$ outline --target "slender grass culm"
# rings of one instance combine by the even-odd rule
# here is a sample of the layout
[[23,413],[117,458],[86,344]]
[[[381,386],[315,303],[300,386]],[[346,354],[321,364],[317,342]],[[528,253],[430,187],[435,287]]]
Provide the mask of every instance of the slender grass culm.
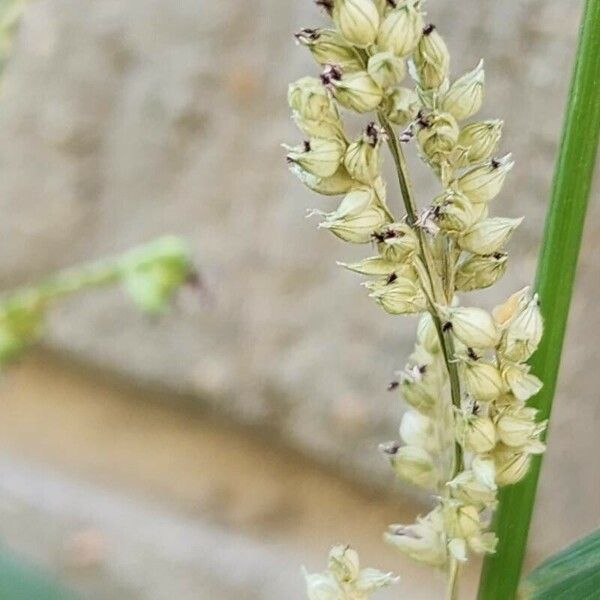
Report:
[[[556,386],[582,236],[591,183],[596,165],[598,143],[600,138],[600,0],[586,0],[579,44],[554,182],[552,196],[538,268],[536,288],[541,298],[546,325],[544,338],[532,360],[532,371],[546,382],[544,388],[531,402],[538,409],[542,418],[549,419]],[[479,600],[509,600],[515,597],[518,588],[535,498],[541,463],[540,457],[533,461],[529,474],[520,484],[502,491],[494,527],[499,539],[496,553],[486,558],[480,583]]]
[[[392,524],[383,537],[394,548],[447,574],[447,600],[459,598],[460,568],[472,554],[494,554],[499,540],[489,528],[499,488],[514,485],[526,477],[534,456],[543,453],[546,422],[527,402],[540,391],[543,382],[530,371],[529,360],[541,342],[543,326],[538,295],[525,287],[491,312],[461,302],[464,294],[492,286],[505,273],[508,256],[505,247],[522,219],[489,216],[490,207],[514,164],[510,154],[496,156],[504,124],[498,119],[472,121],[483,104],[485,80],[483,61],[458,79],[450,79],[450,55],[439,29],[426,19],[423,0],[317,0],[333,23],[329,28],[301,30],[295,38],[309,50],[321,69],[320,77],[304,77],[290,85],[288,98],[295,122],[307,139],[296,146],[287,146],[290,169],[310,189],[326,196],[345,196],[335,212],[311,211],[322,218],[321,226],[345,242],[374,246],[377,255],[343,267],[370,278],[364,285],[372,299],[391,315],[420,315],[416,347],[396,385],[409,406],[400,423],[400,439],[380,446],[399,478],[431,492],[435,508],[412,524]],[[348,546],[335,546],[331,551],[326,572],[306,575],[309,600],[365,600],[372,592],[397,580],[390,574],[360,567],[357,553]],[[439,182],[439,195],[419,207],[403,151],[414,143],[418,154]],[[398,190],[404,214],[396,216],[387,200],[387,186],[381,174],[382,150],[387,146],[396,170]],[[362,132],[349,133],[341,111],[372,115],[364,121]]]

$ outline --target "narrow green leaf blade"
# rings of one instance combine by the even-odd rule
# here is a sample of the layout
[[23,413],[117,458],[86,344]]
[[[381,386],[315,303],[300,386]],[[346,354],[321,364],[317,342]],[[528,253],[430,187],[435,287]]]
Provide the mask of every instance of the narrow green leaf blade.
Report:
[[600,599],[600,530],[597,531],[550,558],[534,570],[522,583],[520,593],[521,600],[595,600]]
[[[600,0],[587,0],[582,2],[583,14],[579,45],[553,186],[552,198],[547,217],[543,244],[538,265],[536,284],[545,321],[544,337],[531,363],[533,373],[544,382],[544,389],[531,401],[531,406],[538,409],[540,420],[549,420],[556,387],[584,225],[600,137],[600,95],[598,89],[600,78]],[[534,458],[529,475],[522,481],[501,491],[493,527],[499,539],[496,553],[485,557],[477,600],[514,600],[517,593],[539,479],[542,457]],[[578,600],[578,596],[570,595],[569,600]]]

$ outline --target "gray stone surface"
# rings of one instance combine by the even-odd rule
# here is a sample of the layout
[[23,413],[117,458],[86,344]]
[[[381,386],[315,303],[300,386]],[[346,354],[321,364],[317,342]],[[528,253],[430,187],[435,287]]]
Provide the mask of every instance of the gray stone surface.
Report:
[[[166,232],[184,235],[192,245],[210,294],[200,300],[187,293],[178,309],[158,323],[142,318],[118,292],[101,293],[64,304],[52,319],[49,343],[82,359],[141,382],[191,394],[238,420],[274,430],[290,445],[369,483],[386,481],[386,467],[374,451],[378,442],[393,436],[400,410],[398,400],[385,393],[386,384],[409,350],[414,328],[406,321],[385,316],[367,300],[355,277],[336,268],[335,261],[365,255],[364,249],[351,249],[315,229],[315,223],[304,219],[305,209],[323,201],[310,195],[287,173],[278,143],[296,138],[285,104],[286,82],[315,70],[308,57],[290,41],[293,30],[319,21],[310,1],[252,0],[241,2],[134,0],[40,0],[29,7],[4,83],[0,113],[0,167],[0,275],[4,286],[28,281],[61,266],[123,249]],[[473,66],[482,55],[488,66],[488,100],[483,114],[506,119],[505,149],[514,151],[518,165],[497,204],[502,214],[527,218],[513,246],[513,260],[508,278],[483,300],[490,303],[531,280],[559,133],[581,3],[574,0],[529,0],[514,2],[430,0],[429,12],[449,41],[456,72]],[[598,381],[594,343],[600,320],[594,304],[599,290],[595,260],[600,212],[592,206],[561,390],[540,515],[553,526],[539,527],[541,548],[556,546],[597,523],[599,482],[594,461],[582,460],[598,453]],[[436,192],[427,173],[415,166],[415,182],[421,201]]]
[[279,600],[284,597],[301,599],[302,595],[302,580],[298,567],[301,559],[285,548],[258,542],[201,520],[183,517],[176,512],[138,497],[108,491],[23,462],[3,459],[0,465],[1,482],[0,489],[3,540],[18,555],[24,555],[89,600],[172,600]]

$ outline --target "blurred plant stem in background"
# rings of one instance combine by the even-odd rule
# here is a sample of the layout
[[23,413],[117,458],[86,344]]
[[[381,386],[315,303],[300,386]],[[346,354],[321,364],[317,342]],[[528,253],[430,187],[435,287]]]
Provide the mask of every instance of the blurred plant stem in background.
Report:
[[114,258],[88,263],[60,272],[37,284],[17,290],[0,298],[0,365],[15,359],[42,335],[46,311],[58,300],[84,290],[120,283],[140,309],[149,313],[160,313],[165,311],[169,302],[180,287],[195,278],[195,272],[187,246],[177,237],[165,237]]
[[[540,418],[546,419],[550,416],[557,380],[589,196],[591,184],[595,168],[600,131],[600,97],[598,87],[600,80],[600,0],[587,0],[580,35],[580,40],[554,182],[551,203],[547,217],[545,234],[538,267],[537,286],[545,319],[545,334],[532,363],[533,372],[546,383],[531,405],[540,410]],[[522,568],[541,466],[542,456],[537,456],[525,481],[501,491],[499,508],[495,520],[495,529],[499,542],[496,554],[487,556],[484,563],[478,600],[510,600],[515,598]]]

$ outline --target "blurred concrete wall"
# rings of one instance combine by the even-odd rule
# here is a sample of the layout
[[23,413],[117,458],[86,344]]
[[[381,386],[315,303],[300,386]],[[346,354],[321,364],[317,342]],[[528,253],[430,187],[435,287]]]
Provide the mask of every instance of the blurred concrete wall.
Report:
[[[305,209],[324,202],[308,194],[287,172],[278,143],[296,139],[284,99],[288,81],[316,70],[307,55],[292,43],[293,30],[320,22],[311,0],[257,0],[217,2],[206,0],[39,0],[29,6],[6,77],[0,109],[0,275],[4,286],[32,280],[55,268],[123,249],[166,232],[182,234],[192,243],[209,292],[201,301],[188,295],[170,316],[156,323],[140,317],[118,292],[95,294],[61,307],[51,322],[50,344],[134,380],[193,395],[233,418],[274,431],[289,445],[368,483],[389,483],[388,469],[375,450],[378,442],[394,436],[401,408],[399,400],[384,391],[395,369],[402,367],[414,334],[411,322],[384,316],[365,296],[357,278],[337,268],[334,261],[366,256],[366,248],[351,249],[315,229],[315,223],[304,219]],[[513,151],[518,164],[496,206],[500,214],[527,218],[512,247],[512,265],[505,281],[482,301],[492,303],[532,279],[562,117],[581,3],[575,0],[529,0],[497,3],[491,0],[429,0],[429,13],[449,42],[456,74],[486,58],[489,94],[483,116],[506,119],[505,149]],[[600,447],[595,431],[600,423],[595,343],[600,324],[594,301],[600,293],[596,260],[600,212],[593,202],[549,459],[545,474],[537,547],[548,549],[592,527],[598,521],[600,482],[593,460]],[[416,166],[416,190],[424,202],[435,192],[435,183]]]

